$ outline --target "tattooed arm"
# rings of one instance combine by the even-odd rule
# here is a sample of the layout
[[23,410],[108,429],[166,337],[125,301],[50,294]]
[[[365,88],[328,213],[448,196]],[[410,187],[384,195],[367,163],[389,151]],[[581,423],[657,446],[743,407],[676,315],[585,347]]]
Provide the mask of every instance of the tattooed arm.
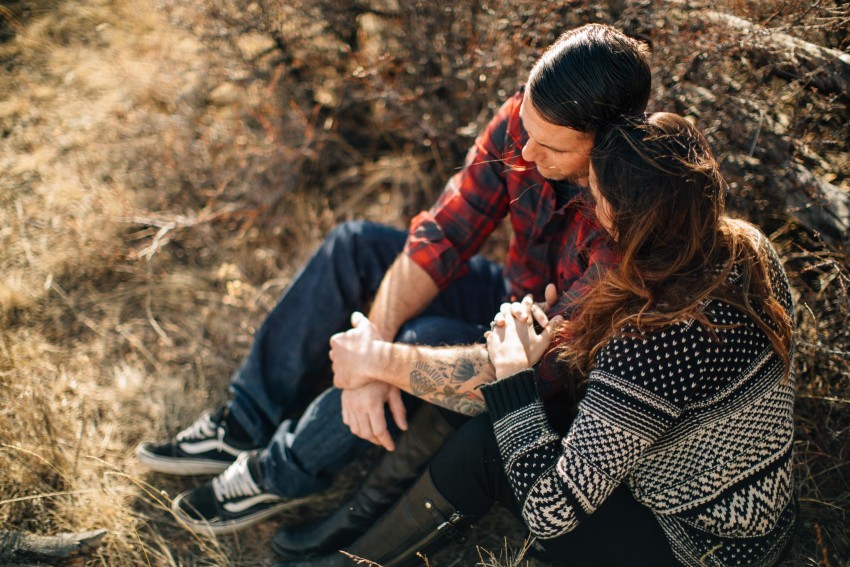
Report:
[[437,348],[429,347],[419,347],[399,344],[392,350],[400,373],[389,377],[396,386],[424,400],[466,415],[475,415],[485,411],[484,399],[475,387],[495,379],[495,372],[488,359],[487,351],[479,345]]
[[358,319],[354,328],[331,338],[331,357],[334,368],[334,384],[340,388],[356,388],[375,381],[381,381],[395,386],[424,400],[463,414],[474,415],[483,412],[485,408],[482,396],[475,388],[479,385],[495,379],[495,371],[489,360],[485,345],[476,345],[449,347],[428,347],[386,342],[382,339],[375,326],[365,318]]

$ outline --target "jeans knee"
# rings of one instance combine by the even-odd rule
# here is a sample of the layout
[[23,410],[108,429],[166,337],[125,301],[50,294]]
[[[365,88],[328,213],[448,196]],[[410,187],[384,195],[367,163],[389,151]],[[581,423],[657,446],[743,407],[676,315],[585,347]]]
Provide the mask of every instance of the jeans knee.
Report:
[[365,259],[375,258],[386,254],[388,258],[394,259],[403,246],[406,235],[401,231],[376,223],[360,220],[342,222],[330,231],[324,241],[324,248],[336,255],[341,255],[349,259],[361,257]]
[[432,345],[432,339],[438,335],[440,331],[440,327],[436,322],[432,321],[428,318],[418,318],[404,323],[395,338],[395,342],[409,344]]
[[364,233],[367,224],[371,224],[365,221],[359,220],[349,220],[341,223],[335,226],[328,234],[325,239],[325,243],[332,245],[339,243],[343,243],[347,244],[353,241],[353,239],[357,238]]
[[439,346],[465,344],[471,344],[479,341],[483,333],[483,329],[476,325],[450,318],[434,316],[422,316],[407,322],[402,326],[395,338],[395,342],[420,345]]

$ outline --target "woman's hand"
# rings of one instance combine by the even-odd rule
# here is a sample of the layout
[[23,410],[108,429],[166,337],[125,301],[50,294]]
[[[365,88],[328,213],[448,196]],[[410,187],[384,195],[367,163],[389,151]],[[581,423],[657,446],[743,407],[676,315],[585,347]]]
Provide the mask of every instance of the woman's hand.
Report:
[[[501,379],[532,366],[541,358],[546,351],[555,328],[563,322],[563,318],[559,315],[549,320],[541,307],[527,297],[520,303],[504,303],[491,324],[491,331],[486,334],[489,357],[495,368],[497,379]],[[533,326],[536,321],[543,330],[538,334]]]
[[[552,308],[558,301],[558,294],[557,289],[554,283],[548,283],[544,290],[544,301],[542,302],[535,303],[531,294],[527,294],[523,299],[521,303],[528,306],[535,305],[544,311],[544,313],[549,313]],[[504,321],[498,315],[493,319],[497,326],[500,326],[504,325]]]

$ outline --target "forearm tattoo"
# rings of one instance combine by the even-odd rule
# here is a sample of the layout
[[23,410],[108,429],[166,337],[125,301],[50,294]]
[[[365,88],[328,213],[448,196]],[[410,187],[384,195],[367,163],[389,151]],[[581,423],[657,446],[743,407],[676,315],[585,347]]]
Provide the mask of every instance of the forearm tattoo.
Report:
[[415,362],[410,375],[411,392],[416,396],[456,412],[468,415],[476,415],[485,411],[485,404],[479,393],[463,389],[464,384],[484,371],[489,363],[483,359],[476,359],[470,356],[460,358],[452,362],[438,361],[432,360]]

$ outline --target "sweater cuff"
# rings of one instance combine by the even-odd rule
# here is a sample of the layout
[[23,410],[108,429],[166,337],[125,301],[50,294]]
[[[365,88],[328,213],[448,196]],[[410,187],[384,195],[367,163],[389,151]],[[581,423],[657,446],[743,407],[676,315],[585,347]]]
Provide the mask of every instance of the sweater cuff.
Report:
[[519,372],[508,377],[482,386],[481,391],[489,412],[492,421],[496,421],[508,414],[518,409],[540,401],[540,397],[537,388],[537,371],[531,368]]

